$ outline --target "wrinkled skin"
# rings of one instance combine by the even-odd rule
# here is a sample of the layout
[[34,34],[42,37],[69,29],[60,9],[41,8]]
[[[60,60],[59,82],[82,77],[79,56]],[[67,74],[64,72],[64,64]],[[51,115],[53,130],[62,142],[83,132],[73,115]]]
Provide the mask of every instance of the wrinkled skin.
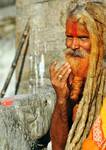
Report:
[[[69,63],[66,63],[62,65],[59,69],[60,70],[56,70],[56,62],[55,62],[51,65],[50,69],[51,75],[51,81],[54,88],[56,92],[57,98],[59,99],[59,103],[63,103],[65,102],[64,100],[68,97],[69,93],[69,90],[67,86],[67,79],[70,73],[71,73],[71,69]],[[60,73],[63,77],[60,81],[58,78],[58,77]]]
[[[52,84],[55,90],[57,96],[57,100],[52,118],[51,127],[51,133],[52,149],[55,150],[64,150],[69,130],[68,121],[68,111],[67,113],[68,105],[67,99],[69,96],[72,100],[77,101],[79,97],[79,95],[82,91],[81,92],[82,83],[83,85],[86,79],[89,62],[89,57],[91,46],[90,37],[89,39],[89,34],[85,25],[78,23],[76,18],[74,17],[72,18],[68,18],[66,24],[66,46],[69,50],[65,52],[66,61],[68,61],[64,64],[58,69],[56,69],[56,62],[53,63],[50,67],[50,76]],[[79,53],[82,52],[82,54]],[[74,117],[75,119],[75,114]]]

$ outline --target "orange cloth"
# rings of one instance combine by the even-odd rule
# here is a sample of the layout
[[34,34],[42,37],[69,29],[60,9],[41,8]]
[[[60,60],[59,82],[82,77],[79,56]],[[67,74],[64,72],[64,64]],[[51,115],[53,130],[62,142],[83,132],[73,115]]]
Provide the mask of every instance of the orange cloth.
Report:
[[92,131],[91,131],[87,139],[85,139],[82,146],[82,150],[99,150],[98,147],[92,139]]
[[96,120],[94,123],[94,124],[87,139],[85,139],[82,145],[82,150],[106,150],[106,132],[105,134],[106,130],[106,98],[105,98],[103,103],[103,107],[102,107],[100,115]]

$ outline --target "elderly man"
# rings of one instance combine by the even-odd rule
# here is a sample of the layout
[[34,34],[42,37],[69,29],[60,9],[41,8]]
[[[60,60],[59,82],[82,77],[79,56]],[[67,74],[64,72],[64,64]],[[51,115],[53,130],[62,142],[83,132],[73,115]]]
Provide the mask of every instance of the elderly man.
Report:
[[[68,15],[66,23],[66,44],[67,50],[65,53],[66,63],[61,66],[60,68],[56,69],[57,62],[54,62],[50,67],[50,73],[51,81],[56,93],[57,98],[55,108],[52,117],[51,128],[51,132],[52,150],[64,150],[68,136],[69,130],[74,122],[73,128],[71,133],[72,137],[68,141],[68,148],[73,150],[80,149],[78,144],[82,142],[87,135],[89,131],[91,126],[93,122],[95,115],[96,105],[94,110],[92,105],[96,104],[97,97],[99,92],[100,83],[102,79],[100,73],[103,72],[102,64],[103,54],[103,28],[100,22],[93,18],[89,11],[95,8],[89,3],[84,9],[70,13]],[[90,115],[88,114],[92,111],[93,117],[89,119]],[[104,95],[101,93],[101,97]],[[99,7],[98,4],[95,6]],[[81,100],[81,104],[79,104],[80,102]]]

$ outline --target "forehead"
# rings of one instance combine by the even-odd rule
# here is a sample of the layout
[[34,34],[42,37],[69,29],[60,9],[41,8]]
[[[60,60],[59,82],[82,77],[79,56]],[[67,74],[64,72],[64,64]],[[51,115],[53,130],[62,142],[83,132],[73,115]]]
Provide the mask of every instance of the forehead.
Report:
[[75,18],[67,18],[66,25],[66,34],[73,35],[74,32],[75,34],[75,32],[79,35],[87,35],[88,37],[89,33],[85,24],[83,24],[79,23],[77,19]]

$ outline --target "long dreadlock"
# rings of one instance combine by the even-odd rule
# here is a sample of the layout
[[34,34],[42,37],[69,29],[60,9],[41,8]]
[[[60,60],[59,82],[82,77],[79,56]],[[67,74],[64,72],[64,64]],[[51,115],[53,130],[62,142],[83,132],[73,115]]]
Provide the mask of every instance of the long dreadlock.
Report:
[[[106,78],[105,80],[106,75],[106,71],[103,66],[104,44],[103,41],[103,31],[104,25],[103,20],[103,6],[99,4],[88,2],[84,8],[81,8],[80,11],[74,12],[77,14],[74,14],[80,21],[85,23],[90,34],[91,43],[91,47],[90,62],[87,77],[83,93],[83,96],[80,102],[76,117],[76,118],[69,133],[69,134],[65,150],[80,150],[83,141],[87,136],[95,119],[98,115],[100,112],[101,107],[102,105],[104,94],[104,85]],[[71,18],[71,14],[70,12],[70,16]],[[102,16],[102,19],[99,18],[101,18]],[[101,12],[102,10],[102,14]]]

